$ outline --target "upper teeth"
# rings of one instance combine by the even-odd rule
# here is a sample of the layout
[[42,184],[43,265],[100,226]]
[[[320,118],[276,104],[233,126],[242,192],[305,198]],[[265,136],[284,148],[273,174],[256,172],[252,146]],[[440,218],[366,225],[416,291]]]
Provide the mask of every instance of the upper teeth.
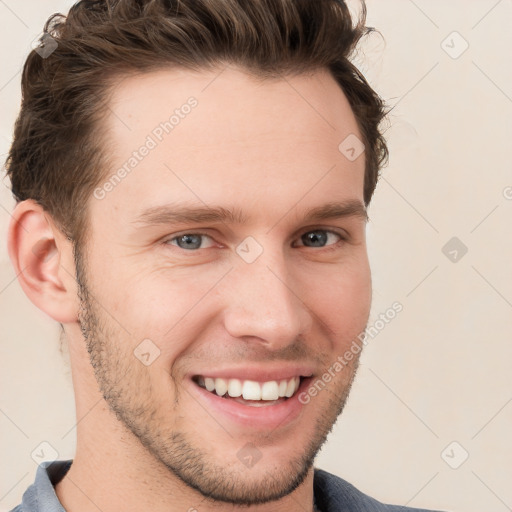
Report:
[[221,397],[227,393],[231,397],[242,397],[247,400],[276,400],[281,397],[290,397],[298,390],[300,383],[300,377],[296,376],[286,380],[261,382],[246,380],[203,377],[199,377],[199,384],[204,386],[209,391],[214,392]]

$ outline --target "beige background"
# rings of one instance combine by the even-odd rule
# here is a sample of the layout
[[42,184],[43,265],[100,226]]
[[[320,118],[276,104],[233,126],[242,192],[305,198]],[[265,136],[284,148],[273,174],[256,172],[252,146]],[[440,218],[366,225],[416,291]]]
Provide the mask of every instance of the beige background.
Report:
[[[370,211],[368,234],[374,284],[373,322],[397,300],[404,310],[368,344],[350,401],[316,464],[348,480],[362,490],[383,501],[461,512],[502,512],[512,509],[512,389],[510,373],[512,358],[512,267],[511,263],[512,177],[512,69],[510,65],[512,0],[372,0],[368,2],[369,23],[380,30],[387,43],[374,36],[367,41],[367,52],[357,62],[390,105],[397,105],[389,119],[390,165],[385,169]],[[23,491],[33,482],[36,466],[30,454],[44,441],[57,450],[57,459],[74,457],[74,407],[69,368],[58,353],[58,326],[32,305],[22,292],[6,255],[5,236],[13,204],[5,178],[0,189],[0,336],[0,510],[8,510],[20,502]],[[52,0],[0,0],[2,68],[0,82],[0,152],[4,160],[19,104],[20,66],[49,13],[67,10],[71,2]],[[452,261],[441,250],[452,237],[457,237],[459,246],[445,250]],[[461,242],[469,251],[461,257]]]

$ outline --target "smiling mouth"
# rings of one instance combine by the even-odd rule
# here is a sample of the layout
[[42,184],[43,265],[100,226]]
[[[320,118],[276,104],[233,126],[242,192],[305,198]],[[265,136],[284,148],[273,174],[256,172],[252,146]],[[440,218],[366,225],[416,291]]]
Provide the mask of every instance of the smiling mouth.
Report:
[[207,377],[198,375],[192,378],[193,382],[200,387],[211,393],[228,400],[232,400],[249,406],[258,407],[275,405],[288,400],[296,394],[304,377],[300,376],[296,376],[288,379],[260,382],[248,380],[217,378]]

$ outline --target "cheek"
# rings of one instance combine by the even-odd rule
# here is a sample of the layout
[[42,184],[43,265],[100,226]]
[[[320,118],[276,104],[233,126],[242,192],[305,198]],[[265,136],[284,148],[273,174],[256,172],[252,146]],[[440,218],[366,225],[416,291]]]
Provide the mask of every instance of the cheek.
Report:
[[[151,340],[160,352],[158,363],[167,367],[189,347],[191,340],[198,339],[208,319],[215,313],[208,296],[210,291],[219,280],[223,272],[201,272],[188,269],[160,269],[155,271],[141,272],[137,275],[123,276],[118,275],[115,279],[118,283],[118,290],[112,290],[109,301],[116,319],[130,335],[134,347],[144,340]],[[111,288],[116,288],[112,282]]]
[[357,336],[365,327],[368,320],[372,297],[370,268],[366,259],[363,255],[356,265],[349,265],[330,268],[325,273],[316,275],[313,280],[303,284],[304,295],[307,299],[307,305],[311,307],[315,313],[329,328],[344,339],[348,337]]
[[[219,313],[217,304],[224,302],[215,296],[219,289],[215,285],[222,282],[222,278],[228,269],[222,266],[189,268],[183,267],[148,269],[140,269],[136,273],[127,264],[123,270],[120,266],[111,269],[102,276],[95,295],[123,336],[128,339],[129,350],[133,350],[144,342],[150,347],[155,344],[154,352],[159,354],[157,366],[172,367],[172,362],[192,348],[191,341],[201,339],[207,326],[215,321],[215,315]],[[343,350],[343,346],[365,329],[371,303],[371,281],[368,261],[365,253],[361,252],[340,264],[325,264],[292,270],[293,278],[292,286],[300,299],[296,307],[308,307],[336,336],[336,351]],[[326,336],[333,338],[326,331]]]

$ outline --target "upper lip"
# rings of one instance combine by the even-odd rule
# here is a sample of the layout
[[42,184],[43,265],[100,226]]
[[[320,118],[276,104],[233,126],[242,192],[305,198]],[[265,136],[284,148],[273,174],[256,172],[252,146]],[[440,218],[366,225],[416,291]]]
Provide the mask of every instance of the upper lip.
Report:
[[315,371],[311,365],[285,365],[281,364],[275,366],[267,365],[264,367],[250,367],[246,366],[218,369],[207,369],[190,374],[190,378],[198,376],[214,378],[249,380],[259,382],[277,381],[290,379],[294,377],[311,377]]

